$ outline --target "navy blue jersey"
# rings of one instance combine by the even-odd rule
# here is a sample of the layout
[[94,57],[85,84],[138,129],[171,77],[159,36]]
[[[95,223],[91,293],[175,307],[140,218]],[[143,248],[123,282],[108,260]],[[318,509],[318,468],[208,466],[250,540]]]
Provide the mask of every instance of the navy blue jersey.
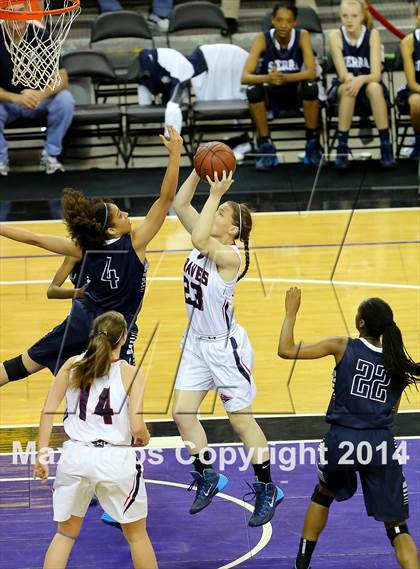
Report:
[[393,420],[393,407],[402,394],[402,390],[391,385],[391,381],[384,368],[382,350],[370,344],[363,338],[349,340],[343,358],[336,366],[333,373],[333,394],[326,415],[326,422],[356,429],[374,429],[391,427]]
[[420,83],[420,28],[416,29],[413,35],[414,42],[413,59],[415,68],[416,80],[417,83]]
[[344,26],[340,27],[343,47],[343,55],[345,64],[348,72],[353,74],[354,76],[365,75],[369,75],[371,71],[370,68],[370,30],[364,26],[361,34],[356,44],[357,45],[351,45],[345,28]]
[[275,30],[272,29],[264,33],[266,47],[260,58],[258,69],[258,74],[267,74],[275,70],[284,73],[295,73],[300,71],[303,65],[303,55],[299,44],[300,40],[300,30],[296,29],[292,29],[291,34],[291,38],[287,47],[283,49],[275,36]]
[[142,49],[139,54],[140,68],[139,84],[144,85],[154,95],[162,94],[162,103],[166,105],[171,98],[173,92],[179,81],[179,80],[171,76],[167,70],[158,63],[158,52],[156,48]]
[[74,266],[69,276],[71,283],[76,287],[80,288],[91,282],[85,270],[81,275],[82,262],[77,262]]
[[83,262],[83,272],[89,276],[90,283],[85,293],[85,302],[103,310],[117,310],[127,317],[136,315],[140,309],[144,295],[146,283],[147,261],[143,264],[140,260],[132,245],[131,236],[126,234],[117,239],[110,239],[102,251],[86,251]]

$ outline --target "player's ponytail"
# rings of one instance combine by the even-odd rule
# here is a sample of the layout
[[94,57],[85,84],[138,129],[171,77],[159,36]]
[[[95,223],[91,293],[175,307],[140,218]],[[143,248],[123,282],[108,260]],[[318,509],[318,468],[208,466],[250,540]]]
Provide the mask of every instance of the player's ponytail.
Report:
[[89,198],[81,191],[74,189],[66,188],[63,193],[62,204],[64,221],[71,237],[83,251],[88,250],[96,250],[101,249],[104,245],[105,241],[108,237],[106,231],[112,222],[109,204],[113,202],[110,200],[104,201],[99,199]]
[[249,236],[252,229],[252,217],[251,212],[247,205],[243,203],[240,204],[236,202],[231,201],[227,202],[231,209],[233,225],[238,228],[238,232],[236,238],[244,243],[245,259],[245,266],[243,271],[239,276],[237,280],[241,280],[247,272],[250,264],[249,241]]
[[87,349],[82,359],[75,363],[72,367],[72,379],[71,386],[77,389],[85,390],[92,384],[95,379],[102,377],[108,374],[112,361],[112,353],[122,339],[125,338],[127,331],[127,325],[123,315],[115,311],[111,311],[100,315],[94,320]]
[[404,389],[407,385],[415,383],[420,380],[420,363],[414,362],[407,352],[405,347],[400,329],[394,321],[392,310],[388,304],[379,298],[369,298],[362,303],[359,308],[360,317],[364,320],[368,335],[374,338],[378,338],[382,335],[382,343],[384,364],[385,368],[393,383]]

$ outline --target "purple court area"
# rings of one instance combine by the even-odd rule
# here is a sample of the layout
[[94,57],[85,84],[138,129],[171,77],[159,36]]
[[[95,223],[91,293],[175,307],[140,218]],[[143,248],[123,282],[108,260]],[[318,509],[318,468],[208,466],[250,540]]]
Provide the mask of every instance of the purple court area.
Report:
[[[285,490],[286,498],[278,508],[272,524],[272,535],[264,536],[262,530],[249,528],[246,523],[251,513],[240,505],[217,496],[208,509],[195,516],[189,515],[188,510],[193,497],[185,488],[152,483],[148,484],[149,508],[148,527],[161,569],[212,569],[236,567],[243,569],[292,569],[306,509],[316,481],[315,468],[307,461],[288,472],[275,467],[272,476]],[[28,477],[31,473],[27,465],[12,465],[10,455],[0,457],[0,529],[0,569],[37,569],[42,567],[44,553],[56,529],[52,519],[51,480],[46,487],[37,481],[8,479]],[[366,516],[363,500],[359,489],[356,496],[349,502],[332,504],[328,525],[321,538],[313,558],[312,569],[385,569],[398,567],[382,524]],[[132,567],[129,551],[121,532],[100,522],[101,508],[97,506],[89,509],[81,534],[74,548],[68,567],[72,569],[124,569]],[[404,468],[410,494],[410,513],[409,528],[415,540],[420,544],[420,440],[409,439],[407,445],[409,459]],[[159,465],[145,464],[145,478],[156,481],[189,484],[188,467],[177,463],[174,449],[163,450],[164,462]],[[252,482],[252,468],[245,472],[238,472],[238,463],[225,468],[230,481],[224,492],[241,500],[248,489],[244,481]],[[267,544],[253,557],[238,564],[234,563],[258,544],[262,538]],[[273,445],[277,454],[283,445]],[[291,448],[299,449],[297,444],[286,444]],[[318,446],[305,442],[305,448]]]

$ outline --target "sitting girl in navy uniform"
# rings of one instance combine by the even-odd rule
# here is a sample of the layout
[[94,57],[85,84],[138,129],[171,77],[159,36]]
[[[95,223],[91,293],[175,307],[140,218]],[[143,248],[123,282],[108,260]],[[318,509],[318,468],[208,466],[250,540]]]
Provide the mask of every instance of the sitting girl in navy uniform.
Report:
[[348,134],[351,126],[356,104],[369,115],[371,111],[379,132],[381,151],[381,167],[388,169],[396,167],[390,138],[388,111],[388,93],[381,79],[382,69],[381,57],[382,51],[380,33],[373,26],[371,17],[363,0],[342,0],[340,11],[342,24],[341,28],[331,31],[329,38],[329,47],[337,73],[337,78],[333,80],[332,84],[328,93],[328,101],[330,105],[338,104],[338,139],[337,156],[335,162],[336,168],[345,169],[349,167],[349,159]]

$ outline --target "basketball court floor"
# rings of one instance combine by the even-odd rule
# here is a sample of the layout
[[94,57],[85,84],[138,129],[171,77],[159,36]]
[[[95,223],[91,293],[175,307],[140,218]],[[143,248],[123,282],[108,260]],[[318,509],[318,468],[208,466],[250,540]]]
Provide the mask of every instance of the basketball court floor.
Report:
[[[247,569],[291,569],[299,540],[305,510],[317,478],[312,459],[298,456],[302,447],[315,449],[322,434],[322,420],[331,392],[332,358],[308,362],[286,362],[277,357],[277,344],[283,315],[284,293],[290,285],[302,287],[302,305],[296,328],[296,338],[308,341],[328,335],[355,335],[354,317],[358,304],[367,297],[378,296],[390,303],[410,354],[419,361],[420,277],[419,249],[420,237],[419,208],[325,211],[255,214],[251,243],[251,267],[235,291],[236,319],[247,329],[255,352],[255,375],[258,391],[253,408],[263,427],[270,424],[269,435],[277,459],[273,477],[285,489],[286,497],[271,524],[256,530],[248,528],[249,507],[243,499],[248,490],[245,481],[252,482],[251,472],[241,470],[240,456],[225,468],[231,482],[207,510],[194,517],[187,514],[192,495],[187,492],[189,466],[179,464],[176,455],[180,442],[169,414],[182,333],[186,325],[182,277],[183,265],[190,246],[189,237],[175,218],[168,218],[150,248],[147,292],[139,319],[139,336],[135,353],[148,378],[145,407],[150,422],[154,448],[162,449],[162,464],[145,463],[145,477],[149,482],[149,528],[161,568],[170,569],[225,569],[238,566]],[[50,482],[47,486],[32,480],[31,468],[11,456],[13,440],[20,441],[24,450],[28,441],[36,440],[36,424],[51,378],[47,371],[0,390],[0,526],[0,569],[36,569],[42,566],[43,555],[53,533]],[[70,302],[46,299],[47,285],[61,262],[59,257],[2,238],[0,242],[0,355],[3,361],[20,353],[66,316]],[[312,569],[349,569],[397,567],[382,525],[366,517],[360,491],[352,501],[332,505],[330,522],[313,557]],[[130,568],[129,552],[120,531],[100,523],[100,507],[91,507],[68,568]],[[411,515],[409,526],[414,538],[420,543],[420,446],[416,412],[420,409],[420,395],[414,388],[402,398],[399,434],[406,441],[408,458],[405,470],[410,496]],[[210,440],[219,454],[225,447],[240,448],[224,426],[222,404],[209,394],[200,411],[210,430]],[[25,224],[35,231],[65,234],[61,222]],[[56,449],[63,438],[59,415],[52,445]],[[295,419],[298,429],[290,428],[289,418]],[[288,464],[294,448],[298,459]]]

